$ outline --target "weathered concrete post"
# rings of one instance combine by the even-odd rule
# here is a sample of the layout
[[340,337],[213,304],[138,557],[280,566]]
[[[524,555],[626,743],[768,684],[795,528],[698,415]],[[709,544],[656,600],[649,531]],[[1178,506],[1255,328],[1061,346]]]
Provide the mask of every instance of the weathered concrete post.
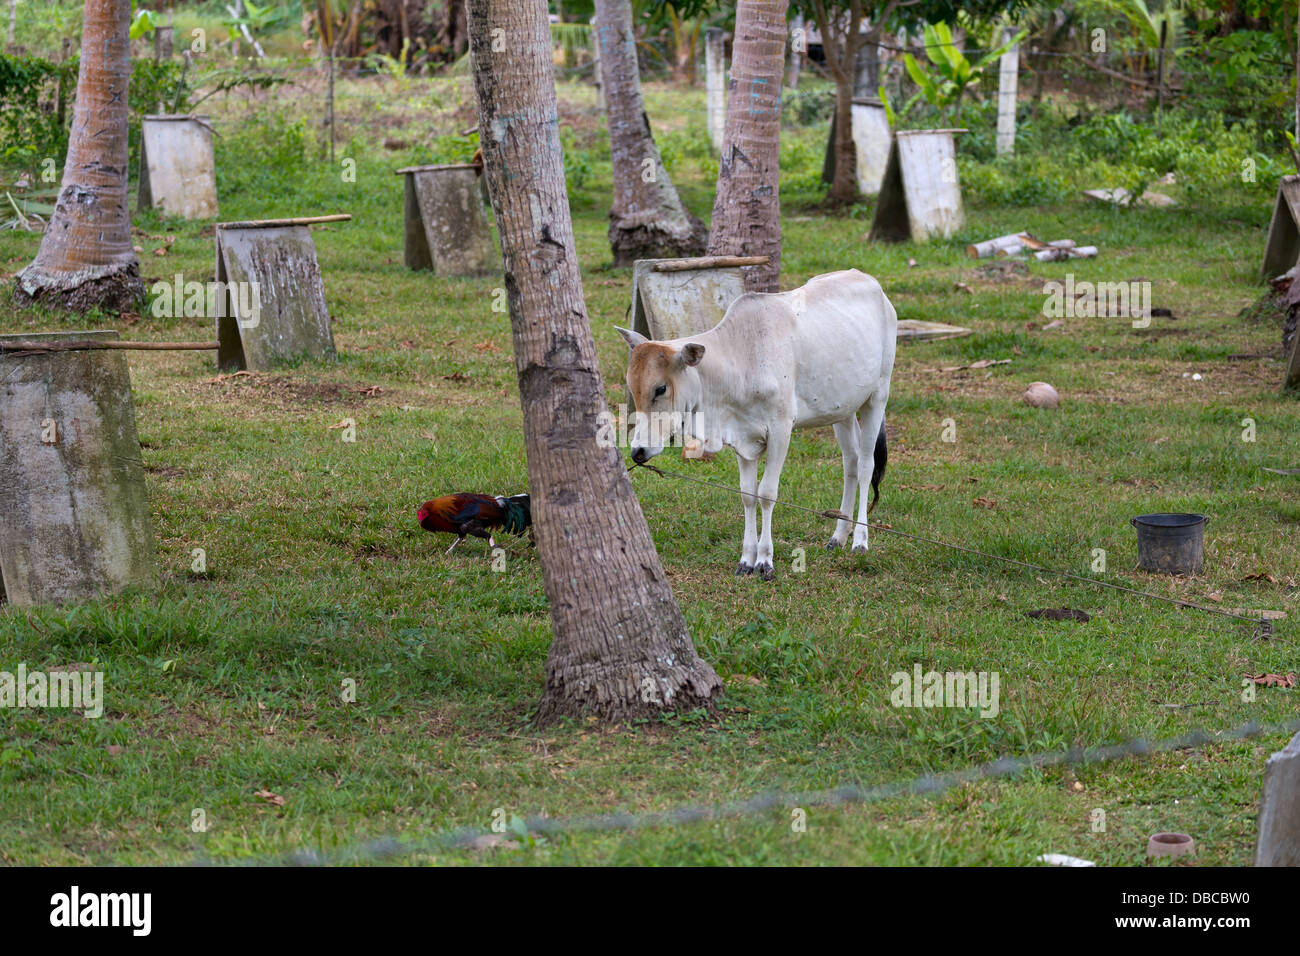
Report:
[[1261,279],[1267,280],[1286,272],[1296,265],[1300,254],[1300,175],[1287,175],[1280,179],[1261,271]]
[[[997,114],[996,155],[1001,156],[1014,154],[1019,52],[1018,45],[1014,45],[1000,57],[999,84]],[[1004,41],[1011,38],[1013,31],[1008,27],[1004,35]]]
[[218,215],[212,130],[207,117],[186,115],[149,115],[142,118],[138,204],[140,208],[157,208],[167,215],[190,219],[210,219]]
[[860,193],[869,196],[877,195],[880,191],[888,161],[892,140],[892,132],[884,106],[874,98],[854,100],[851,107],[852,131],[856,154],[856,176]]
[[1300,866],[1300,734],[1296,734],[1284,749],[1272,755],[1266,763],[1258,823],[1257,847],[1255,861],[1255,866]]
[[949,238],[964,226],[964,214],[955,154],[954,134],[968,132],[964,129],[933,129],[927,130],[899,131],[895,134],[870,233],[870,241],[907,241],[922,242],[931,237]]
[[173,55],[173,49],[174,27],[170,25],[155,26],[154,47],[155,60],[159,62],[170,60]]
[[706,32],[706,98],[707,118],[709,134],[715,150],[722,151],[725,128],[726,94],[725,47],[725,32],[717,28],[709,28]]
[[653,339],[672,339],[701,333],[710,329],[722,320],[729,306],[744,293],[743,267],[766,264],[767,257],[706,256],[697,258],[637,260],[634,264],[631,314],[633,329]]
[[797,89],[802,65],[803,58],[807,50],[807,40],[805,22],[802,14],[796,14],[791,22],[791,27],[789,47],[789,57],[786,78],[786,86],[791,89]]
[[336,356],[330,316],[325,301],[323,280],[310,227],[314,223],[348,221],[350,213],[304,218],[219,223],[216,228],[215,307],[218,343],[217,364],[220,371],[271,369],[276,363],[300,360],[333,360]]
[[874,34],[869,36],[860,48],[857,55],[855,65],[854,94],[855,98],[878,98],[879,76],[879,48]]
[[[132,586],[149,588],[155,580],[155,549],[126,358],[121,351],[93,350],[17,352],[0,349],[0,594],[17,607],[84,600]],[[117,340],[117,331],[0,335],[0,346],[12,342]]]
[[407,167],[396,171],[405,176],[404,248],[405,264],[412,269],[431,269],[437,276],[471,276],[491,274],[499,270],[499,263],[480,189],[480,167],[474,164],[456,164]]

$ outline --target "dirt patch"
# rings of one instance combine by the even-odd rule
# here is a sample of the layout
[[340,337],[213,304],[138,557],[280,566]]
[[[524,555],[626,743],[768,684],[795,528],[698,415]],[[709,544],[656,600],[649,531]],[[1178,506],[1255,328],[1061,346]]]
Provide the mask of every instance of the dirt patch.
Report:
[[165,479],[183,477],[186,473],[185,469],[175,467],[155,466],[146,465],[144,468],[145,472],[153,476]]
[[371,385],[305,381],[286,375],[268,375],[243,372],[218,376],[198,384],[201,390],[238,400],[256,399],[260,404],[283,408],[299,406],[341,405],[357,405],[384,396],[386,390]]

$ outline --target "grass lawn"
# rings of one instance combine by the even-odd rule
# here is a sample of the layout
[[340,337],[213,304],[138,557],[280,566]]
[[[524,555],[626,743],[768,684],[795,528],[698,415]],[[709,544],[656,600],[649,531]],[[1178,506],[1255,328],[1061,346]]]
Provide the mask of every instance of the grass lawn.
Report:
[[[218,379],[210,352],[129,355],[162,587],[70,608],[0,609],[0,671],[91,662],[105,672],[106,711],[98,721],[57,711],[0,710],[0,861],[26,864],[222,862],[491,824],[494,812],[562,817],[737,800],[762,792],[890,783],[1019,754],[1293,719],[1297,691],[1261,687],[1254,702],[1242,701],[1242,673],[1296,671],[1300,482],[1263,470],[1300,466],[1297,400],[1278,393],[1283,371],[1277,325],[1238,317],[1255,298],[1272,192],[1230,192],[1166,209],[1115,210],[1077,198],[1039,207],[969,203],[962,236],[921,246],[867,244],[871,205],[828,216],[795,181],[820,167],[821,126],[787,130],[791,186],[783,211],[783,287],[848,266],[877,275],[901,316],[973,327],[971,338],[900,346],[889,410],[890,464],[875,518],[893,527],[1064,570],[1089,574],[1095,548],[1107,552],[1103,580],[1215,606],[1288,611],[1269,644],[1226,619],[1018,569],[876,532],[868,556],[823,552],[830,523],[791,509],[776,509],[777,581],[736,578],[742,508],[730,494],[639,472],[632,477],[697,647],[728,683],[716,715],[682,714],[656,725],[532,727],[551,630],[536,552],[512,541],[505,573],[493,573],[484,543],[470,540],[453,553],[414,522],[419,502],[446,491],[517,493],[527,484],[508,317],[491,309],[500,279],[438,279],[402,266],[402,164],[446,156],[422,140],[473,124],[472,91],[466,81],[414,81],[400,98],[375,81],[343,83],[340,96],[356,182],[321,160],[312,136],[320,105],[283,89],[270,99],[206,103],[218,127],[218,182],[223,220],[351,212],[355,221],[314,230],[340,361]],[[1278,736],[967,784],[939,795],[809,811],[806,833],[791,832],[791,806],[733,820],[624,832],[554,836],[517,850],[451,850],[407,856],[413,862],[1023,864],[1052,851],[1115,865],[1142,864],[1147,835],[1161,829],[1193,834],[1200,866],[1250,863],[1263,763],[1286,739]],[[629,306],[631,270],[612,270],[606,237],[610,163],[591,89],[561,84],[564,137],[586,300],[612,407],[624,401],[622,324]],[[716,161],[703,149],[703,96],[650,85],[650,114],[688,205],[708,219]],[[1153,305],[1174,312],[1139,331],[1126,319],[1071,318],[1045,331],[1043,283],[1073,270],[1077,281],[1151,281]],[[1209,514],[1204,575],[1178,581],[1137,572],[1132,516],[1156,510]],[[999,672],[1000,713],[893,707],[890,674],[923,669]],[[147,280],[211,279],[212,225],[163,221],[137,216]],[[195,340],[213,332],[205,318],[67,318],[12,308],[7,285],[0,295],[0,332],[116,327],[125,338]],[[840,455],[829,428],[798,434],[783,475],[782,498],[820,509],[839,506]],[[1101,247],[1097,260],[1006,268],[965,258],[966,243],[1021,229]],[[9,277],[35,255],[38,234],[0,232],[0,272]],[[734,454],[703,464],[664,460],[664,466],[734,486]],[[1019,397],[1037,379],[1061,391],[1059,410],[1033,410]],[[1090,623],[1028,619],[1027,610],[1062,606],[1086,610]],[[191,574],[191,549],[206,549],[208,573]],[[940,371],[982,359],[1012,359],[987,369]],[[354,418],[355,444],[330,426]],[[356,702],[340,700],[345,680],[357,681]],[[797,548],[806,549],[806,572],[791,570]]]

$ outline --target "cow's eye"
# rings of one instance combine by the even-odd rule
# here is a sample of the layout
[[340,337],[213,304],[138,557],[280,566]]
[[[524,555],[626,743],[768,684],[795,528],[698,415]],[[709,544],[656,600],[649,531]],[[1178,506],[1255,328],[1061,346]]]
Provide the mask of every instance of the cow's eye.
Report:
[[654,399],[657,399],[663,396],[666,392],[666,384],[659,384],[656,388],[653,394]]

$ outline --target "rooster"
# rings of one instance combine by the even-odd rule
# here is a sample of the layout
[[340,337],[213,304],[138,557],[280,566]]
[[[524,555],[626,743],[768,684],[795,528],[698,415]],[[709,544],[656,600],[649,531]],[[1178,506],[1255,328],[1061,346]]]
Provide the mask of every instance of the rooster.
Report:
[[489,530],[497,528],[519,536],[531,527],[530,499],[527,493],[506,497],[467,493],[459,493],[441,496],[426,502],[417,510],[417,518],[421,527],[428,531],[456,534],[458,539],[446,551],[449,555],[467,535],[488,539],[490,547],[497,546]]

